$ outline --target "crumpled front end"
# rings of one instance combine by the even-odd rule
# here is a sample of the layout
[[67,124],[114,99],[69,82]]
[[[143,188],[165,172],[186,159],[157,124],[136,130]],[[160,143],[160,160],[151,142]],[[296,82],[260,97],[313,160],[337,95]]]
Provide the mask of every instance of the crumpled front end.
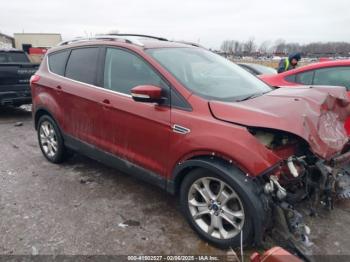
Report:
[[345,88],[329,87],[295,87],[291,88],[281,88],[259,97],[239,103],[231,103],[212,101],[209,104],[212,114],[218,119],[242,125],[253,128],[263,128],[282,131],[295,135],[306,141],[309,146],[311,151],[323,159],[329,159],[342,151],[348,141],[348,137],[344,127],[344,123],[349,112],[349,102]]
[[330,95],[326,96],[324,101],[320,108],[319,116],[314,120],[313,118],[305,116],[305,120],[304,124],[305,128],[305,132],[309,134],[306,140],[315,154],[325,159],[329,159],[333,156],[340,153],[348,142],[348,137],[344,125],[345,119],[346,121],[348,101]]
[[349,102],[344,88],[324,88],[300,88],[294,89],[282,88],[272,92],[265,96],[235,104],[228,105],[224,103],[215,102],[210,105],[213,114],[216,118],[246,126],[249,132],[262,144],[281,160],[278,164],[268,169],[257,177],[265,198],[267,198],[271,212],[273,232],[280,242],[284,240],[287,244],[304,254],[308,252],[310,229],[303,223],[303,214],[317,214],[322,209],[333,210],[334,202],[337,198],[350,199],[350,177],[345,167],[350,163],[350,146],[344,123],[348,115]]

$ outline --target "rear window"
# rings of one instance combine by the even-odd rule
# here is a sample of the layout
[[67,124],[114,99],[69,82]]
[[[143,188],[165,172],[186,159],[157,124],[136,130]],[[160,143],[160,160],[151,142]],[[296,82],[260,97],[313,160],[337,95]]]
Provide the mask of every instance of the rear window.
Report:
[[0,52],[0,63],[26,63],[30,62],[28,58],[24,52]]
[[81,48],[72,50],[67,63],[65,75],[66,77],[82,82],[90,84],[95,84],[97,68],[98,53],[99,49],[98,47],[90,47],[88,48]]
[[66,63],[70,50],[66,50],[61,52],[50,54],[48,58],[50,71],[54,73],[62,76],[64,75]]

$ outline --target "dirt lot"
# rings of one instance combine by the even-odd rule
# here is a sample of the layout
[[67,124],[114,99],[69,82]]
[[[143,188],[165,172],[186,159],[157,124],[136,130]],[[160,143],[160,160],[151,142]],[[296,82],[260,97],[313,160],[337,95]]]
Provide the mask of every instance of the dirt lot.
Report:
[[[31,113],[23,109],[0,108],[0,254],[64,254],[69,255],[80,254],[87,255],[106,254],[110,255],[161,254],[208,254],[225,255],[226,251],[216,249],[200,240],[190,228],[178,210],[176,199],[158,189],[84,157],[76,155],[63,165],[54,165],[45,160],[39,149],[31,118]],[[312,240],[315,244],[314,249],[316,254],[350,255],[350,203],[337,203],[336,210],[313,219],[311,224]],[[16,122],[23,122],[22,126],[16,126]]]

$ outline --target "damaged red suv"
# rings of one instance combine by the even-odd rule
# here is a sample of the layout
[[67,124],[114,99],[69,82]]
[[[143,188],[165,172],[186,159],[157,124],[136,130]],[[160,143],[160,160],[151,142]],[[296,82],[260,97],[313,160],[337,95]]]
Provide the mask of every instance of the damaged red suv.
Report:
[[315,211],[319,207],[331,207],[335,197],[349,197],[349,178],[342,168],[350,159],[347,135],[342,124],[346,116],[347,95],[344,88],[315,88],[311,87],[287,88],[274,90],[260,80],[233,63],[195,44],[185,44],[154,37],[135,35],[112,35],[66,42],[48,51],[36,75],[31,78],[34,122],[41,150],[46,158],[53,163],[61,163],[71,151],[78,152],[154,184],[179,197],[182,210],[192,228],[205,240],[219,247],[239,246],[241,237],[246,245],[261,243],[267,230],[280,226],[281,237],[289,241],[293,239],[306,242],[309,231],[302,221],[301,215],[294,207],[296,203],[308,201]]

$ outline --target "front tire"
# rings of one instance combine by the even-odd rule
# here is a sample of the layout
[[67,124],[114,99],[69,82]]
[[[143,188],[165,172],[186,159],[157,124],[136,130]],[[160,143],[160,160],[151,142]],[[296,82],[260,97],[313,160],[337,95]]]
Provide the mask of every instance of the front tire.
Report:
[[44,155],[46,159],[53,163],[60,163],[64,160],[67,153],[66,150],[61,133],[57,125],[53,119],[49,115],[45,115],[40,118],[38,122],[37,131],[38,139],[41,150]]
[[187,174],[182,183],[180,190],[180,204],[183,212],[190,225],[199,235],[203,239],[212,244],[221,248],[236,247],[240,246],[242,230],[243,230],[243,243],[246,245],[251,243],[253,234],[253,224],[252,217],[247,206],[248,201],[243,195],[238,193],[238,184],[230,177],[223,176],[204,169],[198,168]]

